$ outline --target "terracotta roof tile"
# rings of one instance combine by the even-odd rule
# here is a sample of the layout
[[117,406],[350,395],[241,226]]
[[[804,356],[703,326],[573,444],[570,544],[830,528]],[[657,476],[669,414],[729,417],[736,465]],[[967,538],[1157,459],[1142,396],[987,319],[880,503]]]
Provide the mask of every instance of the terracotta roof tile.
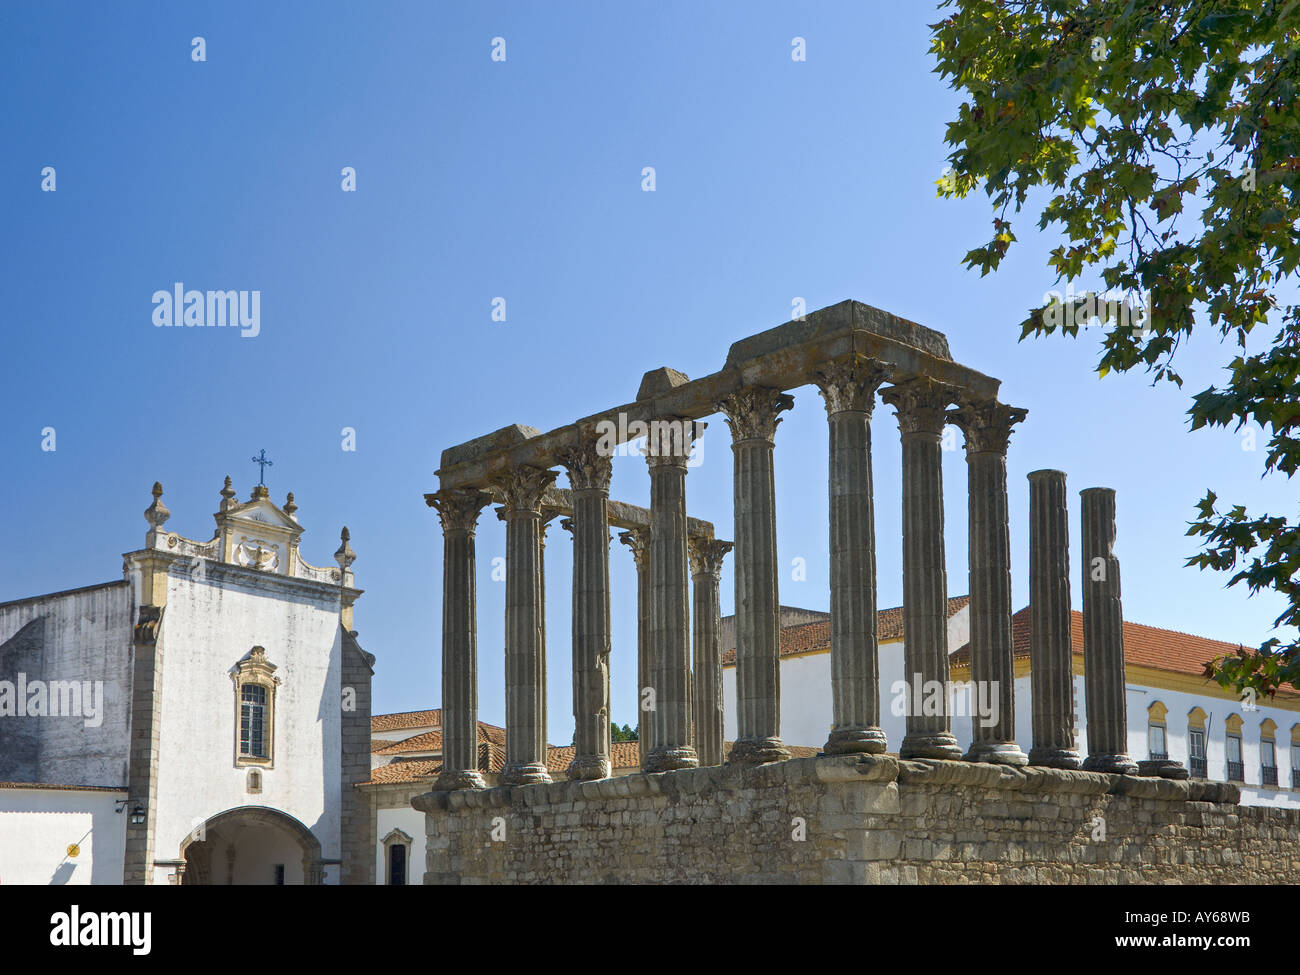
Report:
[[[803,653],[830,650],[830,623],[828,619],[784,627],[781,632],[780,656],[785,657]],[[878,611],[877,628],[878,640],[882,642],[903,638],[903,607],[895,607]],[[948,598],[948,617],[952,616],[969,604],[969,595]],[[724,650],[721,661],[724,666],[735,665],[735,648]]]
[[441,709],[427,710],[395,713],[389,714],[373,715],[371,721],[372,732],[383,732],[422,727],[441,728]]
[[[436,730],[421,733],[398,741],[386,741],[378,738],[372,742],[372,753],[380,755],[393,755],[421,751],[440,751],[442,746],[442,732]],[[479,721],[478,728],[480,741],[487,741],[504,749],[505,741],[505,730]]]
[[361,784],[387,784],[413,782],[426,778],[435,777],[441,772],[442,764],[441,759],[417,759],[413,760],[400,760],[372,769],[369,782]]

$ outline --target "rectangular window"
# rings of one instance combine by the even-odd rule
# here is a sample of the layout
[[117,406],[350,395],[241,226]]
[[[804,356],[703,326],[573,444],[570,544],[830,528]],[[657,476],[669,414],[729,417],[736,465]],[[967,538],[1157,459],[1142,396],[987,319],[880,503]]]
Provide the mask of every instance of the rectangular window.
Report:
[[1208,772],[1205,745],[1205,734],[1203,729],[1189,729],[1188,738],[1189,745],[1190,775],[1196,778],[1208,778]]
[[1227,772],[1229,781],[1244,782],[1244,765],[1242,759],[1242,749],[1240,735],[1228,735],[1227,740]]
[[1152,724],[1149,728],[1149,746],[1150,758],[1154,760],[1167,758],[1165,734],[1166,730],[1164,726]]
[[259,758],[266,758],[266,736],[265,732],[266,700],[266,688],[259,685],[247,684],[241,688],[241,713],[240,746],[241,755]]
[[281,864],[276,864],[274,867],[274,885],[285,885],[285,865]]
[[1271,740],[1263,740],[1261,743],[1261,764],[1265,767],[1276,767],[1275,748],[1275,742]]
[[390,846],[390,885],[406,885],[406,859],[407,849],[404,844],[396,843]]

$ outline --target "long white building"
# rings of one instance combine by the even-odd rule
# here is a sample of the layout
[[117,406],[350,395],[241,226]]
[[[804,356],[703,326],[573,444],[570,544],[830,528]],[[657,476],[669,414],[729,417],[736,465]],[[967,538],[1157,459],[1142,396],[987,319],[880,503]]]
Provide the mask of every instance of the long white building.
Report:
[[[1124,632],[1129,756],[1135,761],[1165,756],[1186,766],[1194,777],[1241,782],[1243,804],[1300,807],[1300,693],[1283,689],[1273,698],[1241,699],[1202,677],[1205,662],[1236,649],[1237,645],[1125,621]],[[782,738],[787,744],[820,747],[827,741],[832,711],[829,614],[783,606],[780,657]],[[905,636],[901,607],[879,612],[881,719],[892,752],[904,738],[907,706],[903,654]],[[952,730],[964,749],[971,741],[968,596],[949,599],[948,641],[952,687]],[[1013,616],[1017,742],[1027,754],[1032,744],[1028,608]],[[1082,613],[1072,612],[1077,748],[1087,755],[1087,733],[1084,691]],[[735,641],[724,653],[725,735],[731,739],[736,733]],[[724,637],[732,631],[724,619]]]

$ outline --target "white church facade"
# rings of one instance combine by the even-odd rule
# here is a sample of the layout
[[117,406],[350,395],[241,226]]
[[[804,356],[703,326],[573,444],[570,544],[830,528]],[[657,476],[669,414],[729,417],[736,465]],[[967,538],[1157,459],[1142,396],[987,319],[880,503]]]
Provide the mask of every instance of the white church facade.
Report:
[[155,484],[144,547],[124,555],[122,580],[0,604],[0,884],[327,884],[372,882],[368,814],[354,785],[369,778],[371,656],[360,648],[351,624],[357,597],[346,528],[332,567],[309,564],[300,553],[301,527],[292,493],[281,507],[259,483],[247,501],[238,501],[227,477],[212,539],[198,542],[165,529],[169,513]]

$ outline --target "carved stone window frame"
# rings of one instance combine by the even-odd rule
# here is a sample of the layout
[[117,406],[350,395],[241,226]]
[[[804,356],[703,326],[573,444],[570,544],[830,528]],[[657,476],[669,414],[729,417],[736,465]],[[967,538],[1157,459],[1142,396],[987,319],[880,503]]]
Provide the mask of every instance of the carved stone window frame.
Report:
[[392,885],[392,850],[396,845],[405,847],[405,885],[410,885],[411,873],[411,853],[414,839],[399,828],[395,828],[386,835],[382,841],[384,849],[384,885]]
[[[255,645],[246,657],[237,663],[230,674],[234,687],[235,718],[234,727],[234,763],[237,768],[253,766],[266,769],[274,768],[275,744],[276,691],[282,681],[275,674],[277,667],[266,659],[265,647]],[[265,757],[242,754],[241,747],[243,690],[244,686],[260,686],[266,690],[265,739]]]

